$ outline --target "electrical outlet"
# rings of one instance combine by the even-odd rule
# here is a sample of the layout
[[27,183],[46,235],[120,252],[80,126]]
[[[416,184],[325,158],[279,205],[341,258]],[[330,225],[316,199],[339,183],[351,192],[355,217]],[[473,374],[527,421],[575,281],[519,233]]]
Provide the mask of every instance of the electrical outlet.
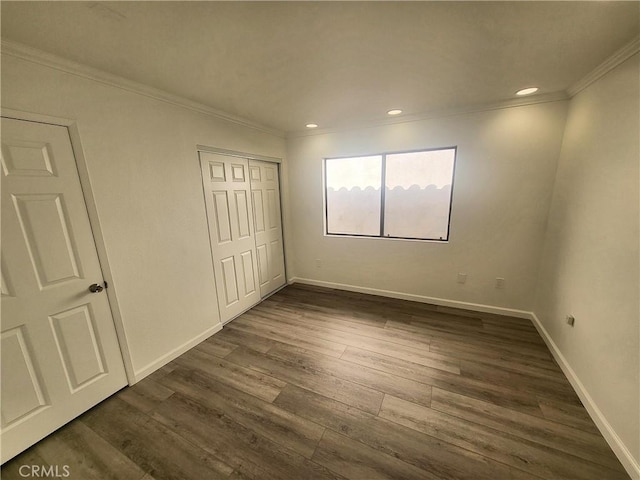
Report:
[[500,277],[497,277],[495,281],[495,287],[496,289],[500,289],[504,288],[505,284],[505,279]]
[[318,269],[322,268],[322,260],[320,259],[316,259],[315,262],[316,268]]
[[466,283],[467,278],[467,274],[465,273],[458,273],[457,276],[457,283],[462,284]]
[[575,321],[575,317],[571,316],[573,315],[568,315],[564,318],[566,319],[566,323],[572,327],[574,326]]

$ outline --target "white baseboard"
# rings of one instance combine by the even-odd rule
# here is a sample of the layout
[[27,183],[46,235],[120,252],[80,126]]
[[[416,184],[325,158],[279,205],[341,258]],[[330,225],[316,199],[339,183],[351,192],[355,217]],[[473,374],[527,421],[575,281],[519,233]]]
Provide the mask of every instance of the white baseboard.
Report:
[[134,383],[136,383],[181,355],[195,346],[208,338],[222,329],[222,324],[220,323],[182,344],[166,354],[142,368],[134,372]]
[[530,318],[575,391],[591,417],[609,445],[632,479],[636,480],[640,480],[640,464],[635,460],[630,452],[616,433],[594,401],[568,362],[542,324],[534,312],[530,312]]
[[434,297],[430,297],[414,294],[350,285],[296,277],[292,277],[289,281],[289,284],[298,283],[349,291],[393,298],[437,305],[474,311],[515,317],[529,319],[531,318],[531,313],[527,311],[487,305],[459,301]]

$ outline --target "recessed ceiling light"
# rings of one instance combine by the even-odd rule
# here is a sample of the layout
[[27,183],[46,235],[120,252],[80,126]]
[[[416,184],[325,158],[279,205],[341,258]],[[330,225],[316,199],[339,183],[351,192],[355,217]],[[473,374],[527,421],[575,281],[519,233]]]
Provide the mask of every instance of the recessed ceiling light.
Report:
[[317,124],[313,123],[308,123],[310,124],[306,124],[306,127],[311,129],[313,128],[317,128],[318,126]]
[[528,87],[530,88],[525,88],[520,90],[516,92],[516,95],[521,96],[529,95],[534,93],[538,91],[539,90],[538,87]]
[[392,109],[387,112],[389,116],[390,115],[398,115],[402,113],[402,110],[398,109]]

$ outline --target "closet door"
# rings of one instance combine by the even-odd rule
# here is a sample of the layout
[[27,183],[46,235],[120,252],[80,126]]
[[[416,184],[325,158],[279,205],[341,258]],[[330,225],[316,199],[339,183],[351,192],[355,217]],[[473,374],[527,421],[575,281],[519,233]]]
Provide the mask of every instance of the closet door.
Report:
[[250,182],[254,213],[255,240],[258,264],[258,273],[260,293],[263,298],[284,285],[286,281],[285,272],[281,218],[278,164],[253,160],[249,160]]
[[255,239],[253,223],[253,211],[251,202],[248,163],[246,159],[203,152],[200,152],[200,158],[215,276],[218,302],[222,323],[227,322],[259,302],[260,294],[257,282],[257,269]]

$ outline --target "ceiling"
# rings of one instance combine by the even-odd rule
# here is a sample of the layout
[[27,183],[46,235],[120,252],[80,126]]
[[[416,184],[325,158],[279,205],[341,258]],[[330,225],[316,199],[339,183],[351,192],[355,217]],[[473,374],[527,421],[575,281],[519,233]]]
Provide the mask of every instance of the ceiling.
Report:
[[639,34],[640,1],[556,2],[252,2],[181,2],[125,1],[113,2],[1,1],[2,38],[19,42],[186,98],[284,132],[301,131],[310,121],[324,128],[337,128],[385,118],[388,109],[399,108],[407,115],[486,104],[513,98],[515,90],[532,85],[540,87],[540,94],[565,91]]

